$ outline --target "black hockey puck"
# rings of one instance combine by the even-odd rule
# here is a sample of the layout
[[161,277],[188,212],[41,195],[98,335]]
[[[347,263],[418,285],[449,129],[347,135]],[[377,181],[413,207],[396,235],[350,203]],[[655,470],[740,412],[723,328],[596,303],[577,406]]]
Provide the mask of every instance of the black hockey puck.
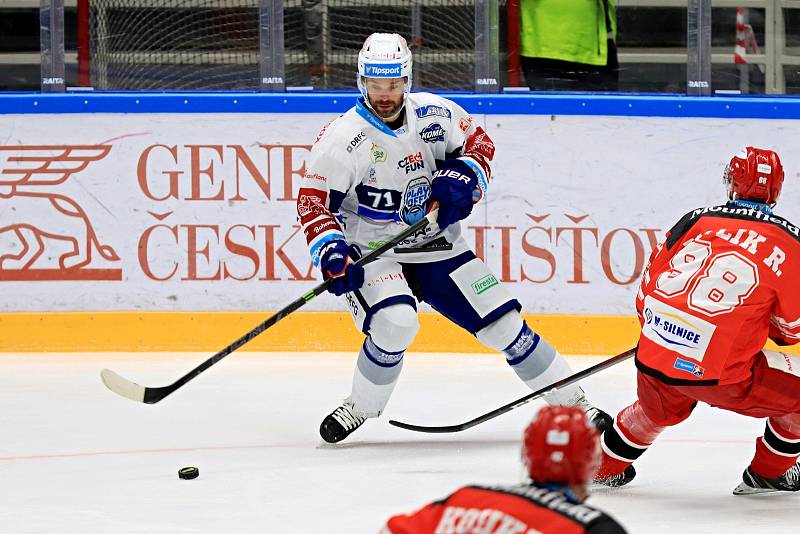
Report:
[[188,480],[197,478],[199,475],[199,469],[196,467],[185,467],[178,470],[178,475],[180,479]]

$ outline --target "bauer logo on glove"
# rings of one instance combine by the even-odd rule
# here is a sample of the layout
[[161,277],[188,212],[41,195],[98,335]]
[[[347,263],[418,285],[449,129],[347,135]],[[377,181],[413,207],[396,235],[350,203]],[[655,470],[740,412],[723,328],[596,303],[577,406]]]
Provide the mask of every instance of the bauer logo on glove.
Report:
[[461,181],[468,185],[473,181],[470,178],[470,177],[457,171],[453,169],[444,169],[438,170],[434,173],[434,179],[438,177],[445,177],[450,178]]

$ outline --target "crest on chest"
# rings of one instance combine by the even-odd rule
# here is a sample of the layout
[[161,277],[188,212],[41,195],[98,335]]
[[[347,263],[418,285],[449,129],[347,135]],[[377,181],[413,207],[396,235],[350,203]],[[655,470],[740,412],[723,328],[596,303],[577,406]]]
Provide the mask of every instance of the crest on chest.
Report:
[[430,196],[431,188],[428,178],[424,176],[420,176],[409,181],[402,195],[402,204],[399,211],[400,218],[407,224],[412,225],[421,219],[425,214],[428,197]]

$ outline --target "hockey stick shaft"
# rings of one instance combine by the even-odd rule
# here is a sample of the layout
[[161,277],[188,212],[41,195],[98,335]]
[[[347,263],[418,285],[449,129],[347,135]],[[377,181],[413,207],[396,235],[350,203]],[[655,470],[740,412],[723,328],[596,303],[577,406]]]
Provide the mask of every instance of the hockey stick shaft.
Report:
[[390,419],[389,423],[397,427],[417,432],[434,433],[450,433],[459,432],[471,428],[531,402],[551,392],[573,384],[585,378],[628,359],[636,354],[636,348],[634,347],[616,356],[607,359],[582,371],[576,373],[514,401],[466,422],[460,424],[444,426],[432,426],[414,425]]
[[[303,306],[312,299],[328,290],[333,279],[328,279],[315,287],[212,356],[171,384],[163,387],[145,387],[130,381],[107,369],[101,370],[101,378],[103,382],[109,389],[118,394],[136,401],[151,404],[157,403],[247,343],[260,334]],[[426,227],[436,221],[438,210],[434,207],[426,216],[356,261],[360,266],[371,262],[406,239],[419,232],[424,231]]]

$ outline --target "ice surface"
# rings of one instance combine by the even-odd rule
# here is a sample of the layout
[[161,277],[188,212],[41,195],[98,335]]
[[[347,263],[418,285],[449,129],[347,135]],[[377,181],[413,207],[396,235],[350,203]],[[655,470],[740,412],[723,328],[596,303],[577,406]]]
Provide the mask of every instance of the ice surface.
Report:
[[[451,424],[465,421],[529,393],[499,355],[408,355],[399,385],[383,417],[370,421],[341,445],[323,445],[317,433],[319,423],[348,393],[356,354],[274,354],[236,353],[157,405],[139,404],[112,394],[100,383],[99,370],[105,366],[140,384],[156,386],[170,383],[209,356],[205,354],[0,354],[0,531],[11,533],[217,533],[375,533],[392,513],[408,511],[468,483],[517,483],[523,478],[518,456],[521,432],[541,403],[533,403],[462,433],[443,435],[419,434],[391,427],[388,418],[421,424]],[[610,512],[633,533],[796,532],[800,495],[736,497],[730,494],[752,456],[755,437],[763,431],[763,422],[700,405],[690,420],[668,431],[637,463],[638,477],[628,488],[595,492],[589,502]],[[634,399],[634,367],[627,361],[584,381],[592,401],[613,414]],[[199,479],[179,480],[176,472],[182,466],[199,466]],[[576,370],[598,362],[598,358],[569,358]]]

